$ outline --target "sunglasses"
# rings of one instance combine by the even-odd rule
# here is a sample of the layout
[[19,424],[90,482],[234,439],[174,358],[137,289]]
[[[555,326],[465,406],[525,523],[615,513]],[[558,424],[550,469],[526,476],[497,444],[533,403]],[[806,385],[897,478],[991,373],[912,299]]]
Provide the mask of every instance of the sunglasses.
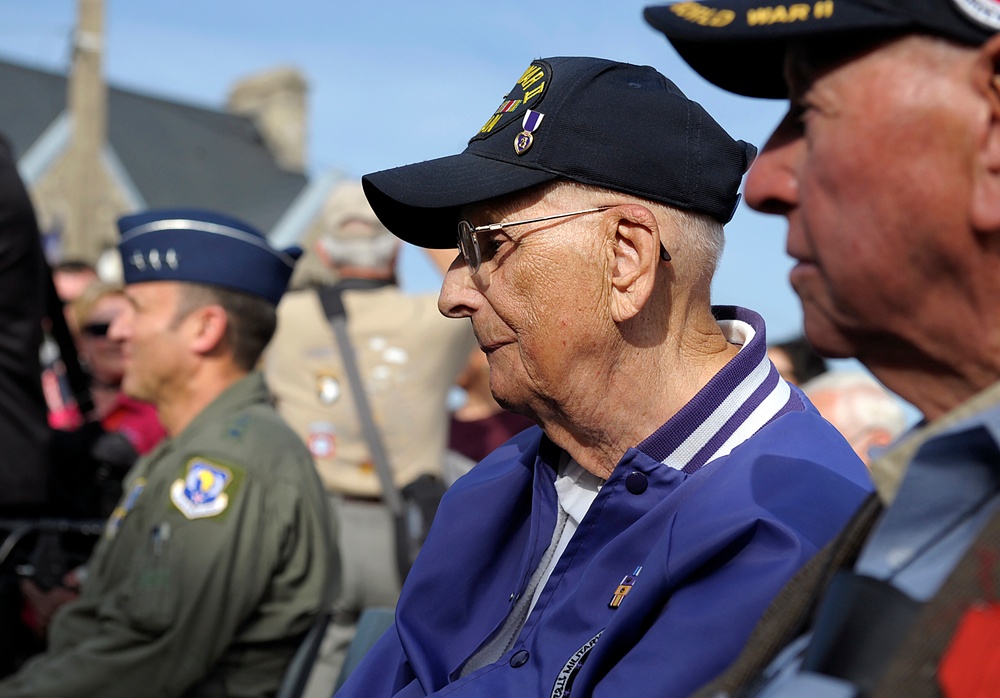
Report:
[[81,329],[82,333],[92,337],[106,337],[109,331],[110,323],[90,323],[85,325]]

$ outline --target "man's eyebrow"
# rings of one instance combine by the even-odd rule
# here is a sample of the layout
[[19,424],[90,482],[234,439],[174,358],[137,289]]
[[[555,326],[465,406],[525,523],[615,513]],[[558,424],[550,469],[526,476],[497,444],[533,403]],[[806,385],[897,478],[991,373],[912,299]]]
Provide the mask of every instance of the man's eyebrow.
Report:
[[786,71],[785,80],[787,91],[787,99],[794,104],[808,89],[810,83],[807,79],[801,72],[797,72],[790,69]]
[[809,65],[804,50],[797,50],[796,45],[790,45],[786,54],[784,69],[784,74],[789,96],[793,98],[797,95],[801,95],[811,83],[814,72]]
[[786,51],[784,72],[790,95],[802,95],[822,75],[887,43],[906,35],[906,31],[888,31],[883,29],[861,32],[853,36],[800,39],[789,42]]

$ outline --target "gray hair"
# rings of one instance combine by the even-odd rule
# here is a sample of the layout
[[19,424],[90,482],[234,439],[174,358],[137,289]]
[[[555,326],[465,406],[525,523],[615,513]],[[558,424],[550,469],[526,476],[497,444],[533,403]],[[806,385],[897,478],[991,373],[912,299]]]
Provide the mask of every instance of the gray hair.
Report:
[[362,237],[345,239],[336,237],[330,234],[324,234],[319,238],[318,243],[326,254],[333,265],[340,266],[347,266],[370,269],[386,269],[392,267],[394,255],[398,245],[398,239],[388,231],[383,229],[370,237]]
[[702,275],[709,283],[713,277],[721,260],[725,244],[724,229],[723,224],[707,214],[683,209],[621,192],[568,180],[559,180],[549,186],[551,191],[571,191],[584,192],[597,197],[594,202],[603,202],[609,193],[618,198],[642,204],[656,213],[659,218],[665,217],[674,223],[677,231],[674,242],[664,244],[671,255],[679,252],[690,259],[699,260],[702,264]]
[[377,270],[391,270],[398,241],[380,222],[367,200],[360,182],[352,181],[342,183],[331,191],[323,207],[322,221],[323,231],[316,241],[332,265]]
[[670,216],[676,221],[679,232],[678,236],[685,251],[698,259],[702,259],[705,264],[705,271],[711,280],[717,270],[725,247],[724,225],[709,215],[662,205],[661,209],[669,212]]
[[833,392],[839,396],[832,414],[828,415],[830,421],[848,438],[867,429],[883,428],[894,438],[903,432],[907,425],[907,419],[901,401],[865,372],[845,370],[827,372],[803,384],[801,388],[808,398],[822,393]]

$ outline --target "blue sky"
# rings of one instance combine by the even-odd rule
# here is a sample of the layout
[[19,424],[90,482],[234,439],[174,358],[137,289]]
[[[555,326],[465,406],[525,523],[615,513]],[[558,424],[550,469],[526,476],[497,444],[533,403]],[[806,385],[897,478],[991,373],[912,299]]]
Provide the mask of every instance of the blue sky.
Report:
[[[171,0],[106,0],[104,73],[113,85],[203,106],[221,108],[232,82],[255,71],[288,64],[302,70],[310,86],[310,170],[314,175],[334,168],[354,177],[376,170],[459,152],[533,58],[560,55],[589,55],[655,66],[711,112],[733,136],[762,145],[782,114],[783,103],[735,97],[708,85],[678,58],[665,39],[642,21],[641,10],[648,2],[595,0],[487,3],[474,0],[347,2],[339,0]],[[714,289],[715,302],[745,305],[766,318],[770,340],[784,339],[800,330],[801,310],[786,278],[791,265],[784,252],[784,220],[754,213],[743,205],[727,228],[727,247]],[[70,38],[76,15],[76,0],[0,0],[0,58],[64,72],[70,59]],[[406,250],[402,272],[404,284],[411,289],[437,289],[438,279],[418,251]]]

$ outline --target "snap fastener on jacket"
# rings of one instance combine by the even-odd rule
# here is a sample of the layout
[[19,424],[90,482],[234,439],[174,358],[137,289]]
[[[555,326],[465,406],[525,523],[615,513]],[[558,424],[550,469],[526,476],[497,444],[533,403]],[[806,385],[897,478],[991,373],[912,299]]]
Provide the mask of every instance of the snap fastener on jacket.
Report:
[[629,474],[625,480],[626,489],[632,494],[639,495],[645,492],[648,487],[648,479],[643,473],[635,471]]

